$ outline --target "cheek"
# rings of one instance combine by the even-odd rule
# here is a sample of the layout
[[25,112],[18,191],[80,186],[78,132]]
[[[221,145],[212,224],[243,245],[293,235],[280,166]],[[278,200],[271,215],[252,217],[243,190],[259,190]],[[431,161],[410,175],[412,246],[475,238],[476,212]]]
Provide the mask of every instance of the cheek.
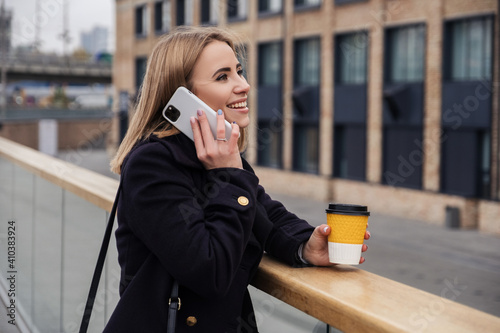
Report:
[[227,100],[227,99],[219,90],[215,89],[203,89],[196,95],[212,108],[216,111],[219,109],[223,109]]

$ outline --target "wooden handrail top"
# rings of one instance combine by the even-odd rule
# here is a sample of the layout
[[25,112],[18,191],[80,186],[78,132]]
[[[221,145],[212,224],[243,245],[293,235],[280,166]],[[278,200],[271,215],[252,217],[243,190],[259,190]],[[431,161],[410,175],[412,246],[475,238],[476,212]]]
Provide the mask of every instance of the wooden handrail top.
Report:
[[452,332],[500,332],[500,318],[452,301],[458,297],[461,291],[453,281],[448,281],[442,291],[440,297],[348,265],[340,265],[332,267],[316,267],[294,268],[280,262],[265,254],[253,283],[255,287],[344,332],[437,332],[441,333]]
[[79,196],[93,204],[109,212],[111,210],[118,186],[119,181],[92,171],[42,153],[30,148],[1,137],[0,138],[0,155],[8,160],[41,177],[54,184]]
[[[252,285],[314,317],[346,332],[437,332],[441,333],[452,332],[500,332],[500,318],[451,301],[459,297],[460,291],[453,281],[448,281],[442,291],[440,297],[396,282],[351,266],[292,268],[265,255]],[[118,185],[118,181],[58,159],[0,137],[0,156],[57,185],[72,192],[95,205],[110,212]]]

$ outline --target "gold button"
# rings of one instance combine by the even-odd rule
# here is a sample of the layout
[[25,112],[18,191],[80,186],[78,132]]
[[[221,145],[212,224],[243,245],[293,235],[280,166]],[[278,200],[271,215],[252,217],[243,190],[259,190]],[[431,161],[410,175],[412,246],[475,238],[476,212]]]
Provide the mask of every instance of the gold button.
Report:
[[238,203],[243,206],[247,206],[249,203],[249,199],[244,196],[240,196],[238,199]]
[[186,320],[186,323],[188,326],[192,326],[196,325],[197,321],[197,318],[193,316],[189,316]]

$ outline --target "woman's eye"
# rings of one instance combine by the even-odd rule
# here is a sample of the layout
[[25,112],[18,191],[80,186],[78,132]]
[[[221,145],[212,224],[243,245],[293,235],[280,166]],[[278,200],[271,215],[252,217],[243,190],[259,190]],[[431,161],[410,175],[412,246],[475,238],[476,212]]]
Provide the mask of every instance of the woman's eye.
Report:
[[219,81],[228,79],[227,78],[227,74],[220,74],[222,75],[218,76],[216,80]]
[[239,76],[242,76],[243,74],[243,69],[239,69],[237,72]]

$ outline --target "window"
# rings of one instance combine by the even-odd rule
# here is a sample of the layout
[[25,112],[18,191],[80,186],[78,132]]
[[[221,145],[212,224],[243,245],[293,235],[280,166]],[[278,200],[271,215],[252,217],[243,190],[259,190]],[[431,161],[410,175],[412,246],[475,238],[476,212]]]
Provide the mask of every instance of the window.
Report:
[[491,182],[490,176],[491,168],[491,145],[490,147],[491,139],[491,134],[489,130],[483,131],[478,131],[479,136],[478,140],[479,146],[479,156],[480,160],[479,165],[478,183],[477,196],[484,198],[490,198]]
[[248,68],[247,55],[247,46],[244,44],[237,44],[239,45],[235,45],[235,49],[237,58],[239,62],[242,66],[242,74],[246,80],[248,80],[247,73]]
[[170,30],[171,24],[171,5],[169,0],[159,1],[155,3],[155,31],[158,35],[166,32]]
[[296,56],[295,67],[295,84],[301,86],[306,85],[312,85],[316,86],[319,85],[320,77],[319,65],[320,63],[320,41],[318,37],[313,39],[300,40],[296,42],[296,47],[295,51]]
[[314,8],[322,6],[321,5],[322,0],[294,0],[295,9],[296,8],[300,9],[303,8],[307,8],[314,7]]
[[294,127],[294,169],[298,171],[313,173],[319,173],[318,161],[319,153],[318,155],[319,137],[318,124],[314,125],[296,124]]
[[492,17],[486,17],[482,18],[477,18],[452,22],[447,25],[447,34],[452,46],[449,50],[448,56],[451,61],[447,64],[450,69],[448,70],[450,79],[454,81],[485,79],[491,79],[492,67],[492,37],[493,21]]
[[228,19],[229,21],[242,20],[247,18],[248,12],[248,1],[246,0],[228,0],[227,3],[227,11]]
[[259,5],[258,10],[259,8],[259,13],[280,13],[282,10],[282,0],[259,0]]
[[361,125],[339,125],[335,126],[334,135],[334,176],[341,178],[362,181],[366,180],[366,124]]
[[333,154],[334,160],[333,171],[334,177],[359,180],[366,180],[366,147],[367,69],[368,37],[366,32],[356,32],[335,36],[335,54],[336,76],[334,90],[334,149]]
[[282,77],[281,68],[282,64],[281,53],[281,43],[276,43],[264,44],[259,46],[259,86],[274,86],[281,85]]
[[264,166],[278,168],[282,167],[282,134],[283,130],[282,101],[282,42],[273,42],[259,45],[258,50],[258,103],[258,164]]
[[135,14],[135,29],[136,37],[143,37],[147,36],[148,32],[149,21],[148,18],[147,7],[146,5],[142,5],[138,7],[136,7]]
[[216,25],[219,19],[219,13],[218,0],[202,0],[201,3],[201,24],[208,25]]
[[489,198],[491,182],[490,177],[491,165],[490,144],[491,136],[489,130],[484,131],[475,129],[470,129],[466,128],[458,131],[451,129],[445,129],[443,135],[442,151],[441,162],[442,166],[441,181],[441,188],[444,193],[469,197]]
[[414,25],[416,26],[401,27],[388,30],[388,50],[389,56],[387,70],[388,70],[388,82],[418,82],[423,80],[424,70],[425,48],[425,25]]
[[491,92],[493,88],[492,78],[493,40],[493,16],[481,16],[477,17],[450,21],[445,24],[443,60],[442,105],[442,118],[443,140],[441,146],[441,192],[468,197],[491,198],[491,181],[490,176],[492,155],[492,130],[493,98]]
[[292,95],[294,106],[294,156],[293,161],[295,170],[305,172],[314,173],[318,173],[319,116],[320,50],[320,38],[310,38],[296,41],[294,45],[294,53],[295,57],[294,66],[294,91]]
[[176,23],[178,26],[185,25],[192,25],[193,23],[193,0],[177,0],[177,13],[176,17],[177,19]]
[[145,57],[138,57],[135,62],[136,78],[135,83],[136,81],[136,89],[139,90],[142,84],[146,70],[147,64],[147,58]]
[[258,148],[257,146],[258,154],[258,165],[274,168],[282,168],[282,136],[283,126],[282,119],[277,117],[268,121],[259,121],[258,130]]
[[336,82],[343,84],[361,84],[367,82],[367,61],[368,39],[367,33],[362,32],[339,36],[337,39],[336,56],[337,71],[336,69],[337,77]]
[[425,24],[416,24],[408,26],[397,27],[386,30],[386,47],[384,87],[383,96],[384,100],[383,113],[383,162],[382,179],[383,183],[393,186],[398,186],[418,189],[422,188],[422,182],[424,155],[418,148],[418,143],[423,141],[424,94]]

